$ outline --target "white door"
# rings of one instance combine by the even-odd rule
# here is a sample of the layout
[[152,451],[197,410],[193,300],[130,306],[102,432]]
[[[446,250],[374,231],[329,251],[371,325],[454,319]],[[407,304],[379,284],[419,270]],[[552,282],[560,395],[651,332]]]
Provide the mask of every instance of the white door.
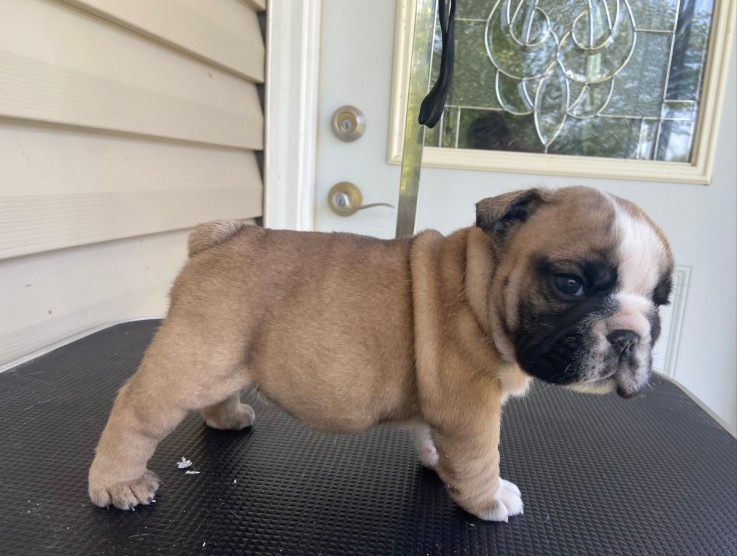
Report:
[[[581,183],[598,187],[636,202],[662,226],[672,243],[679,272],[674,304],[664,315],[664,335],[659,342],[656,367],[680,382],[727,425],[734,434],[737,429],[737,357],[735,348],[737,304],[735,292],[735,261],[737,165],[733,151],[737,140],[737,111],[733,102],[726,102],[722,113],[712,182],[710,186],[564,177],[428,168],[422,170],[417,217],[417,229],[433,228],[445,233],[474,222],[474,204],[482,198],[537,184],[560,186]],[[383,207],[371,208],[348,217],[336,216],[328,207],[326,195],[335,182],[350,181],[361,189],[365,203],[397,203],[400,168],[387,162],[396,2],[385,0],[323,0],[320,76],[317,171],[315,197],[315,230],[347,231],[387,238],[394,237],[396,210]],[[330,115],[341,105],[354,105],[365,113],[366,134],[355,142],[342,142],[331,132]],[[735,59],[733,42],[725,99],[735,99]]]
[[[398,166],[387,164],[387,140],[389,129],[389,107],[391,94],[394,32],[395,2],[387,0],[323,0],[322,5],[322,32],[319,103],[318,150],[315,226],[319,230],[340,230],[373,235],[386,238],[394,237],[396,210],[384,207],[370,208],[348,217],[337,216],[328,207],[327,196],[330,189],[336,182],[347,181],[354,183],[362,191],[365,204],[378,202],[397,203],[400,170]],[[366,128],[363,136],[354,142],[343,142],[336,137],[330,124],[331,114],[342,105],[354,105],[366,115]]]

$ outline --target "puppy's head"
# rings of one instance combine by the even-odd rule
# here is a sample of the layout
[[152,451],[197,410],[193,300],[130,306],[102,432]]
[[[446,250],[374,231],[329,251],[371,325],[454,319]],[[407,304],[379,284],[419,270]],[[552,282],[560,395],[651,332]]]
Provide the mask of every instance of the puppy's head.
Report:
[[477,226],[487,234],[496,260],[490,293],[490,315],[494,340],[503,357],[518,364],[526,373],[549,382],[566,385],[578,390],[603,393],[616,390],[622,397],[633,397],[647,384],[652,368],[652,348],[660,333],[659,307],[669,302],[673,268],[672,254],[663,233],[640,209],[628,201],[584,186],[556,190],[532,189],[483,200],[477,204]]

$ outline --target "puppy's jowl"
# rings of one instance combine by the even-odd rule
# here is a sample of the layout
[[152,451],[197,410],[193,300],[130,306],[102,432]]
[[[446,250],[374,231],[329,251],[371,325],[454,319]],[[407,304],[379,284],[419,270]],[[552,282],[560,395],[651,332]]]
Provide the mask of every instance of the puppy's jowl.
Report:
[[208,426],[239,430],[254,423],[254,410],[239,401],[240,390],[251,384],[291,414],[321,431],[354,432],[385,422],[412,424],[421,462],[436,470],[459,505],[482,519],[502,521],[523,511],[519,488],[499,476],[499,431],[502,406],[508,396],[525,393],[530,376],[580,390],[634,396],[649,381],[652,347],[659,333],[658,307],[669,301],[673,258],[662,232],[632,203],[589,188],[578,187],[555,190],[531,189],[479,201],[476,225],[446,236],[427,230],[410,239],[387,241],[352,235],[271,231],[233,221],[199,225],[190,238],[190,259],[173,286],[169,313],[146,353],[138,370],[119,393],[89,473],[89,494],[94,504],[126,509],[150,502],[158,486],[157,476],[146,467],[158,443],[192,410],[201,410]]

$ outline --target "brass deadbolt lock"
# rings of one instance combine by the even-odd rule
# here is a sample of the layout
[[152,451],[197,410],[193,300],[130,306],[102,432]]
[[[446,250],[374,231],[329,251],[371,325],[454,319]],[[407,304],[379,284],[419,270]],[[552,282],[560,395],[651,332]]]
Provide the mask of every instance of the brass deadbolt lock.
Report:
[[331,119],[333,132],[340,140],[347,142],[351,142],[358,139],[364,134],[366,126],[366,119],[363,113],[357,108],[353,106],[347,105],[339,108],[334,112]]

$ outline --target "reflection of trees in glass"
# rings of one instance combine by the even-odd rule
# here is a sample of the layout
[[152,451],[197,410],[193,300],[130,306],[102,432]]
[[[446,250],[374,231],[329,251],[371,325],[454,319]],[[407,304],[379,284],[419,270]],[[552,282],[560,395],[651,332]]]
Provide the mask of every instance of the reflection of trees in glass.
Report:
[[[622,158],[643,158],[667,160],[688,160],[691,152],[713,4],[713,0],[653,0],[647,3],[633,2],[636,28],[636,43],[626,66],[612,71],[613,79],[597,79],[606,68],[605,60],[591,54],[583,65],[572,59],[573,69],[562,64],[559,46],[552,63],[548,63],[550,54],[541,50],[531,58],[502,50],[509,44],[508,37],[488,32],[490,20],[461,20],[457,22],[456,74],[447,105],[461,110],[458,120],[455,114],[433,138],[433,144],[463,148],[543,152],[553,153]],[[546,20],[533,10],[527,19],[519,18],[513,22],[517,39],[527,29],[528,37],[539,40],[547,24],[558,39],[571,29],[571,23],[582,10],[597,3],[599,21],[613,14],[618,0],[573,0],[566,2],[540,0],[530,3],[557,15]],[[472,0],[467,13],[481,14],[481,4],[485,2],[488,16],[497,0]],[[544,80],[525,78],[535,64],[546,71]],[[691,101],[693,107],[679,112],[671,107],[672,101]],[[488,50],[496,50],[494,62],[506,71],[501,72],[492,64]],[[535,115],[535,105],[547,101],[544,112]],[[513,0],[511,6],[525,6],[528,0]],[[679,14],[675,35],[672,31],[676,12]],[[529,64],[518,72],[513,63]],[[666,119],[664,115],[672,113],[681,120]],[[593,82],[584,84],[581,75]],[[597,39],[593,30],[589,39]]]

